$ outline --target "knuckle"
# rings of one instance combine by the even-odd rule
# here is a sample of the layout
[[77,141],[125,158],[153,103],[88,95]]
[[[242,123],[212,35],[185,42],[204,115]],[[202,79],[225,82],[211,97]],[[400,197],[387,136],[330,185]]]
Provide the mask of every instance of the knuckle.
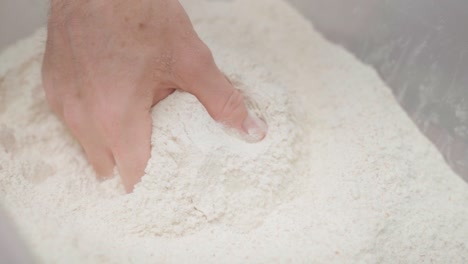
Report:
[[94,108],[93,113],[96,124],[104,135],[110,140],[114,141],[113,140],[117,138],[120,124],[120,120],[121,120],[119,112],[117,108],[112,106],[112,104],[106,103],[98,103]]
[[63,106],[63,118],[68,127],[76,134],[81,130],[82,122],[83,122],[82,117],[83,115],[79,106],[77,103],[73,102],[74,103],[69,103]]
[[222,100],[219,108],[220,110],[212,117],[217,121],[224,121],[222,120],[229,121],[230,118],[231,119],[236,117],[243,112],[245,108],[244,105],[244,98],[241,92],[236,89],[234,89],[224,102]]
[[203,43],[198,44],[194,45],[189,48],[184,50],[181,54],[175,66],[176,73],[182,77],[195,78],[201,74],[214,65],[214,61],[212,53],[208,47]]

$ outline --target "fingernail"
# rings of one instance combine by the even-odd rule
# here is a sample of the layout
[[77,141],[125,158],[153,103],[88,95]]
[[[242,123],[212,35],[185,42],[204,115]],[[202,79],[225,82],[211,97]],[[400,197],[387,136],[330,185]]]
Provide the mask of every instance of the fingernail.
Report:
[[246,140],[249,142],[257,142],[261,140],[266,136],[267,130],[267,126],[265,122],[253,114],[249,112],[249,113],[245,120],[244,119],[243,127],[244,131],[246,134]]

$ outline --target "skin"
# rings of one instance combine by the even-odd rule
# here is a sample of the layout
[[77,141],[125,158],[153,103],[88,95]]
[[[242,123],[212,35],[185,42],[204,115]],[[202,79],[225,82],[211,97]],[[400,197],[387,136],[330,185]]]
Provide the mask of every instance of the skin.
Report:
[[266,125],[259,119],[249,114],[242,95],[229,81],[218,68],[209,49],[198,36],[181,4],[175,0],[76,0],[72,1],[52,0],[48,28],[48,35],[42,70],[43,85],[48,103],[83,147],[87,157],[99,177],[111,176],[116,165],[127,192],[131,192],[142,176],[150,156],[152,121],[150,112],[152,107],[178,89],[191,93],[196,96],[214,119],[236,130],[246,137],[252,136],[254,140],[260,140],[266,135]]

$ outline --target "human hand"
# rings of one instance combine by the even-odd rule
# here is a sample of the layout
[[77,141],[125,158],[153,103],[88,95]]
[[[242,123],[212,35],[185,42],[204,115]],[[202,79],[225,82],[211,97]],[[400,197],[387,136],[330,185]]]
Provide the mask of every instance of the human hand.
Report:
[[111,176],[116,165],[126,190],[130,192],[143,175],[146,164],[150,156],[152,121],[150,108],[179,88],[195,95],[215,120],[235,129],[245,136],[260,140],[266,135],[266,124],[248,113],[241,93],[235,89],[217,67],[209,49],[199,38],[182,6],[175,0],[143,0],[139,1],[119,0],[108,1],[98,0],[79,0],[75,1],[51,0],[51,13],[48,24],[48,35],[42,71],[44,89],[50,106],[69,128],[83,148],[89,161],[99,176]]

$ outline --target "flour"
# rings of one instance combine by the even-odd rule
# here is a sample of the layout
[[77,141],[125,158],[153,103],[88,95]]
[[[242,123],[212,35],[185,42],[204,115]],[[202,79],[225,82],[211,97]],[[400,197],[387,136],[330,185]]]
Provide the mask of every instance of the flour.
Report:
[[152,153],[145,174],[131,195],[125,195],[118,175],[103,182],[97,181],[79,146],[47,106],[41,89],[40,70],[45,34],[44,29],[0,54],[0,198],[38,258],[45,263],[374,263],[463,263],[468,261],[468,187],[445,163],[433,145],[421,134],[399,106],[389,90],[372,69],[362,64],[344,50],[326,41],[294,10],[281,0],[187,1],[183,2],[199,34],[212,50],[217,63],[229,78],[247,96],[249,108],[268,123],[268,135],[260,143],[248,143],[232,135],[212,120],[199,102],[189,93],[176,92],[153,108]]
[[[152,155],[142,183],[138,185],[131,199],[124,205],[118,204],[119,215],[126,216],[125,222],[132,222],[136,230],[156,234],[181,234],[190,229],[197,228],[204,224],[216,221],[235,226],[241,230],[248,230],[260,224],[266,213],[270,212],[273,206],[288,199],[294,190],[295,177],[304,173],[303,165],[296,162],[306,154],[305,136],[300,136],[301,128],[296,122],[296,117],[291,109],[286,90],[268,81],[268,74],[254,66],[247,63],[242,64],[227,56],[222,56],[224,64],[230,64],[229,72],[239,73],[246,71],[242,77],[228,74],[232,82],[244,92],[251,110],[256,112],[268,123],[270,132],[264,140],[253,145],[228,133],[210,117],[199,101],[192,95],[178,91],[153,108],[153,118]],[[141,207],[144,203],[145,211],[129,212],[129,208]],[[151,212],[164,212],[164,214],[155,214]]]

